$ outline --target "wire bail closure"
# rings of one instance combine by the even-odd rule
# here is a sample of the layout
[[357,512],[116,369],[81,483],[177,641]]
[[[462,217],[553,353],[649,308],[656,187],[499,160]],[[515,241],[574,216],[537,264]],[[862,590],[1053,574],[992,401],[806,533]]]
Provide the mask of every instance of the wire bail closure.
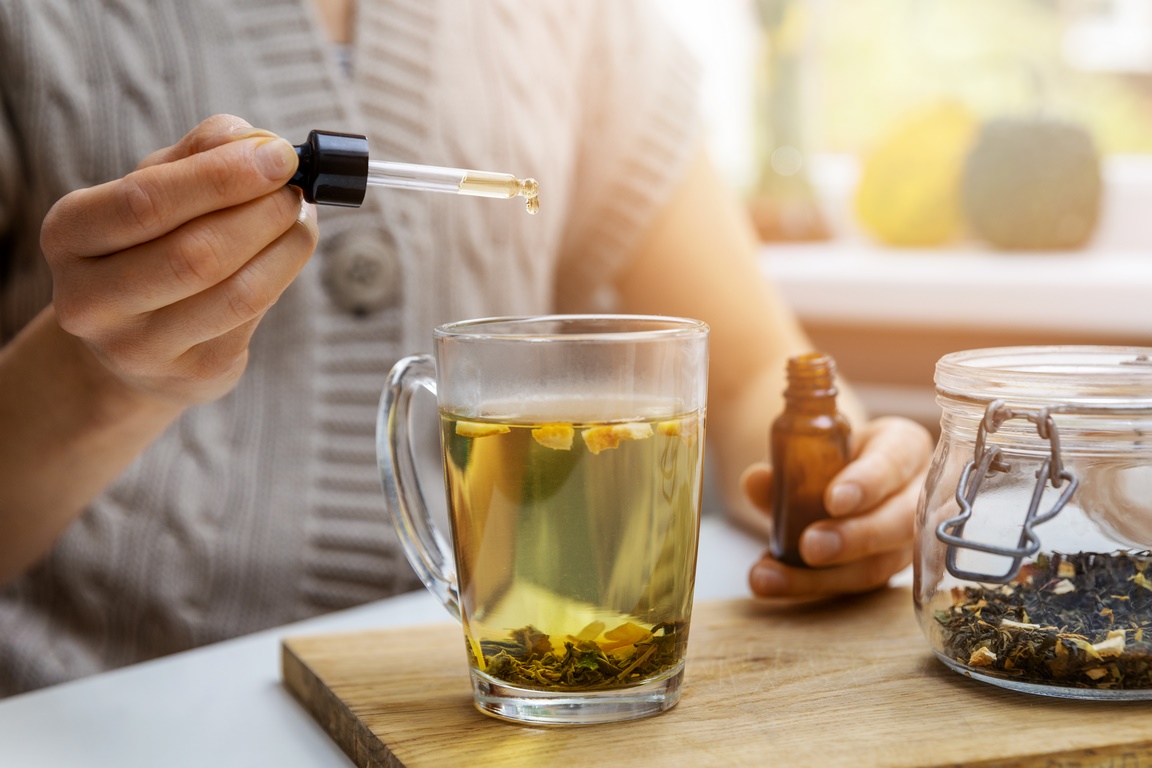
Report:
[[[1037,410],[1008,408],[1001,399],[988,404],[978,428],[974,458],[967,462],[958,482],[955,498],[960,507],[960,514],[941,523],[936,530],[937,539],[946,544],[946,568],[956,578],[977,582],[1006,584],[1015,577],[1025,557],[1031,557],[1040,550],[1040,541],[1033,528],[1054,518],[1070,500],[1080,481],[1063,464],[1058,433],[1050,407]],[[972,516],[973,505],[983,483],[990,472],[1009,472],[1012,466],[1004,460],[1000,448],[986,445],[987,436],[994,433],[1007,421],[1021,417],[1036,425],[1038,437],[1050,443],[1050,453],[1036,473],[1037,480],[1017,545],[1013,549],[963,539],[964,528]],[[1009,569],[1000,575],[967,571],[956,566],[957,549],[968,549],[1013,559]],[[1044,491],[1049,481],[1054,489],[1059,489],[1067,480],[1067,486],[1051,508],[1042,514],[1039,510]]]

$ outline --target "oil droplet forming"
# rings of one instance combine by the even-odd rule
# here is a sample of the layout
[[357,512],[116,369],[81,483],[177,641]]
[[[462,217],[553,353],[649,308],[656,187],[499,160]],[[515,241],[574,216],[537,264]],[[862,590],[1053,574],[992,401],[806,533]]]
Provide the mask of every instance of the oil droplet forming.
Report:
[[534,215],[539,211],[538,188],[538,184],[535,179],[527,178],[519,182],[518,195],[524,197],[526,201],[525,206],[528,213]]

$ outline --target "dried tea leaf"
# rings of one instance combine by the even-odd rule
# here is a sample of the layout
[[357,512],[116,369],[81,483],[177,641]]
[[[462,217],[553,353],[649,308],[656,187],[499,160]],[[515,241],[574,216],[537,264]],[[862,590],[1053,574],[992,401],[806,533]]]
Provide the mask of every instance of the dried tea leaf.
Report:
[[549,635],[541,632],[534,627],[530,625],[523,628],[511,631],[510,635],[521,655],[541,658],[554,650]]
[[1083,637],[1065,634],[1061,634],[1060,637],[1068,641],[1081,650],[1089,659],[1098,660],[1101,658],[1092,643]]
[[467,640],[472,657],[475,661],[477,668],[482,671],[486,670],[485,658],[481,647],[478,641],[468,633]]
[[492,423],[461,421],[457,421],[455,428],[456,434],[464,437],[473,438],[478,438],[491,436],[510,432],[510,427],[506,425]]
[[606,651],[613,651],[624,646],[633,645],[651,639],[652,635],[649,631],[631,622],[626,622],[604,633],[605,641],[600,644],[602,649]]
[[596,639],[603,631],[606,625],[603,621],[596,620],[590,623],[583,628],[576,636],[580,641],[591,641]]
[[1039,629],[1041,625],[1032,623],[1017,621],[1005,618],[1001,620],[999,626],[1003,628],[1014,629],[1024,629],[1028,630]]
[[1114,630],[1109,632],[1107,638],[1103,641],[1093,644],[1092,648],[1100,658],[1110,658],[1122,655],[1125,649],[1125,630]]
[[972,612],[977,613],[983,608],[987,606],[987,601],[981,600],[974,603],[969,604],[962,606],[963,610]]
[[555,450],[570,450],[572,446],[574,437],[574,427],[570,424],[548,424],[531,430],[532,436],[541,446]]
[[651,633],[642,627],[632,622],[626,622],[612,629],[605,632],[604,634],[607,639],[613,641],[625,641],[630,643],[634,643],[650,637]]
[[690,446],[695,443],[697,436],[698,420],[695,416],[681,419],[675,419],[662,421],[657,424],[656,433],[661,436],[680,437],[683,443]]
[[974,651],[969,658],[968,663],[971,666],[983,667],[990,666],[995,662],[997,658],[996,654],[991,651],[985,646],[981,646]]
[[653,436],[653,431],[650,424],[639,422],[629,422],[620,424],[604,425],[584,429],[581,433],[585,443],[591,453],[598,454],[602,451],[618,447],[622,441],[647,439]]

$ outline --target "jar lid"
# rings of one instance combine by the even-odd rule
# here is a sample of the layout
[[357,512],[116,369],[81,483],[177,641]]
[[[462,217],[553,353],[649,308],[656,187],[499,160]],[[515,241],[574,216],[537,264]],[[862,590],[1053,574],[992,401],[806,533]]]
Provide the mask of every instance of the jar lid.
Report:
[[1152,410],[1152,347],[1084,346],[1043,346],[976,349],[947,354],[938,361],[934,375],[938,394],[981,402],[1002,400],[1011,405],[1062,405],[1082,407],[1089,410]]

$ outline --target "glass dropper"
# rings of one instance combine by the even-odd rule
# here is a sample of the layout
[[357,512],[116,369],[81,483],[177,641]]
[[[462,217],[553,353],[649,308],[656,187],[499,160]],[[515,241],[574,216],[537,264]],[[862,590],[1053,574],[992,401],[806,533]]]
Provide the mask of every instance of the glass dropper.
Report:
[[298,170],[289,183],[301,188],[308,202],[331,205],[358,207],[362,204],[367,185],[405,189],[443,192],[483,197],[508,199],[524,196],[529,214],[539,210],[537,182],[532,178],[520,179],[511,174],[393,162],[369,160],[367,139],[360,135],[313,130],[305,143],[295,146],[299,162]]
[[520,179],[511,174],[383,161],[368,161],[367,185],[372,186],[442,192],[483,197],[509,199],[519,196],[525,198],[527,211],[534,214],[538,209],[538,184],[533,178]]

